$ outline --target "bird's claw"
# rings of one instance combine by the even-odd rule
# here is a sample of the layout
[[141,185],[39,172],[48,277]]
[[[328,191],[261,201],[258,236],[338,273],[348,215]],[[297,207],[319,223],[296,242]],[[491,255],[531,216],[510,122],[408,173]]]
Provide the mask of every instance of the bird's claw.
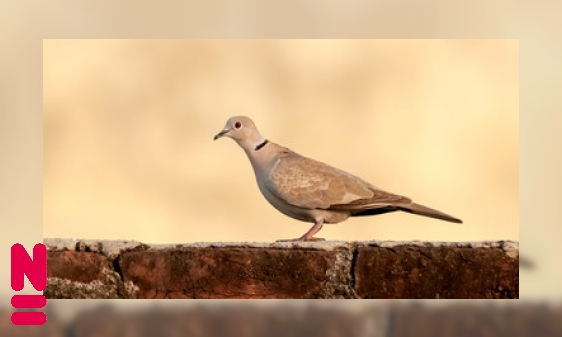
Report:
[[311,242],[326,241],[324,238],[310,237],[311,238],[301,237],[300,238],[290,239],[280,239],[275,241],[278,242]]

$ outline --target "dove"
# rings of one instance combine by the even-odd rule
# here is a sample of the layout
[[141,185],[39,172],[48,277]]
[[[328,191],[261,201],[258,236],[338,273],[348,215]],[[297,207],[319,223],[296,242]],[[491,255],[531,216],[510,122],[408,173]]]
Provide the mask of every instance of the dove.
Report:
[[304,235],[295,239],[286,239],[277,241],[317,241],[325,239],[315,237],[325,224],[334,224],[342,222],[350,217],[376,215],[398,211],[402,211],[455,223],[463,223],[459,219],[431,208],[415,203],[407,197],[385,191],[352,174],[299,154],[285,147],[269,141],[261,135],[253,121],[247,116],[236,116],[229,118],[223,130],[214,136],[214,140],[224,137],[232,138],[245,152],[251,163],[259,189],[267,201],[280,212],[292,218],[314,224]]

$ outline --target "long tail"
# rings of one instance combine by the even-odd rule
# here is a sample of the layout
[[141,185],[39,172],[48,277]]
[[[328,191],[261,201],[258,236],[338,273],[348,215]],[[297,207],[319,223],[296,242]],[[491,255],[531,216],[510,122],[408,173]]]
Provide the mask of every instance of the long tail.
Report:
[[456,223],[462,223],[462,220],[428,207],[414,203],[405,205],[401,205],[398,207],[400,210],[415,214],[433,218],[451,222]]

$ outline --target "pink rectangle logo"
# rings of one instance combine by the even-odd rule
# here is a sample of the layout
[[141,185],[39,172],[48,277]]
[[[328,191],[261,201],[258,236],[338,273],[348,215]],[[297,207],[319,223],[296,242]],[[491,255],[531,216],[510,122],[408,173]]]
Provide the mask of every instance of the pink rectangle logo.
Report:
[[[25,277],[26,276],[36,291],[43,291],[47,285],[47,251],[46,246],[40,243],[36,244],[33,249],[33,257],[30,256],[21,244],[17,243],[11,247],[11,286],[13,290],[18,292],[23,290]],[[17,294],[12,297],[11,302],[13,308],[20,309],[40,309],[46,306],[46,299],[42,294],[32,295]],[[38,311],[17,311],[12,314],[11,320],[14,325],[41,325],[45,323],[47,318],[44,312]]]

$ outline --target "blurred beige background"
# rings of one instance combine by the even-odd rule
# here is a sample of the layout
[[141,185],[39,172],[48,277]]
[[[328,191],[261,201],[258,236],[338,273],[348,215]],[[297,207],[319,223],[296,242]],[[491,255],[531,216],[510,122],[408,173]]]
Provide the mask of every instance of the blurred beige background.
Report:
[[325,226],[320,235],[330,240],[518,240],[518,143],[519,53],[517,40],[44,40],[44,159],[43,220],[44,236],[101,239],[128,239],[151,243],[207,241],[266,241],[301,236],[311,225],[285,217],[270,206],[259,193],[250,164],[243,151],[230,140],[211,141],[231,115],[245,114],[252,117],[265,137],[306,155],[356,174],[382,188],[411,197],[418,202],[464,219],[462,226],[407,214],[394,214],[350,219],[342,224]]
[[[7,296],[2,303],[9,306],[9,247],[19,241],[30,249],[42,238],[43,204],[43,38],[371,38],[447,38],[520,39],[520,223],[521,253],[534,263],[534,269],[521,269],[521,299],[561,299],[562,272],[559,261],[562,251],[560,243],[562,213],[557,205],[562,184],[559,173],[562,169],[562,134],[560,130],[562,97],[559,93],[562,30],[559,21],[562,2],[536,2],[520,3],[495,0],[444,3],[440,1],[365,2],[324,2],[320,5],[311,1],[290,1],[267,3],[260,1],[248,1],[243,4],[218,0],[199,2],[173,1],[133,5],[129,3],[111,1],[79,2],[63,0],[55,2],[22,1],[0,1],[0,50],[0,160],[0,223],[1,227],[0,246],[4,254],[0,262],[0,294]],[[403,188],[395,184],[412,177],[404,176],[385,181],[366,166],[346,166],[352,151],[347,152],[344,163],[319,155],[314,157],[349,170],[385,188],[411,196],[430,205],[466,219],[465,212],[443,204],[442,193],[447,199],[457,200],[448,189],[431,194],[440,200],[422,200],[412,183]],[[279,127],[266,125],[267,121],[255,113],[272,113],[268,110],[252,110],[247,104],[238,111],[232,105],[206,127],[205,137],[213,136],[223,125],[222,117],[239,112],[251,113],[264,133],[269,137],[307,155],[313,155],[329,137],[322,137],[322,143],[292,143],[290,137],[278,137]],[[205,138],[204,142],[221,156],[230,155],[237,160],[232,165],[246,165],[242,172],[247,183],[237,185],[249,189],[261,206],[253,209],[261,210],[270,207],[261,197],[253,183],[249,165],[241,150],[227,140],[213,144],[210,138]],[[323,229],[322,234],[330,240],[338,229],[372,228],[379,239],[391,214],[383,218],[372,218],[368,220],[352,219],[343,224]],[[307,225],[276,214],[276,219],[291,227],[287,235],[301,234]],[[424,218],[410,216],[408,230],[414,229]],[[369,153],[380,155],[381,148],[369,145]],[[438,222],[429,223],[444,229],[449,224]],[[229,176],[239,180],[243,178],[230,171]],[[315,146],[309,153],[303,146]],[[382,173],[389,174],[390,170],[381,168]],[[349,136],[336,138],[344,142]],[[248,101],[255,102],[257,98],[252,96]],[[373,106],[369,106],[369,113],[374,113]],[[421,109],[418,104],[412,112]],[[429,229],[426,221],[422,228]],[[291,136],[295,132],[291,123]],[[243,218],[248,221],[248,211]]]

